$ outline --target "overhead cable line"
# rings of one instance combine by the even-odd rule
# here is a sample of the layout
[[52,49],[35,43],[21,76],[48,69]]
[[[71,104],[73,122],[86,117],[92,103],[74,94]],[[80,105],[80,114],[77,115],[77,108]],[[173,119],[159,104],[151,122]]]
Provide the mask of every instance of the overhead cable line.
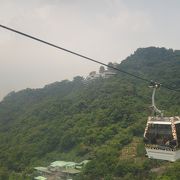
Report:
[[[29,38],[40,42],[50,46],[67,52],[88,60],[102,65],[118,71],[128,75],[135,78],[139,79],[143,81],[151,83],[151,81],[147,79],[141,77],[128,72],[123,70],[119,68],[114,67],[104,63],[88,57],[83,55],[67,49],[54,44],[43,40],[38,38],[25,33],[19,31],[3,25],[1,24],[0,23],[0,27],[13,32]],[[161,86],[165,88],[173,91],[180,92],[180,90],[178,90],[174,89],[162,84]]]

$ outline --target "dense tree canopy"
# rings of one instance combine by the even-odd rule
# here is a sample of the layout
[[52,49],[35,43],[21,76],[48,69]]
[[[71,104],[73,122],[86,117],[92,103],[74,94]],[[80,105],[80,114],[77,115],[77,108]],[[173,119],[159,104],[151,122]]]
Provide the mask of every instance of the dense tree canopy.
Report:
[[[115,177],[126,179],[138,178],[147,179],[179,178],[179,173],[173,174],[178,168],[178,162],[170,167],[168,163],[146,159],[142,139],[145,123],[150,112],[149,107],[151,103],[151,91],[148,87],[148,84],[120,72],[115,76],[107,79],[99,78],[95,80],[85,81],[82,77],[78,76],[71,81],[66,80],[48,85],[41,89],[27,89],[17,92],[13,92],[7,95],[0,104],[0,179],[28,179],[32,171],[32,167],[46,165],[55,160],[59,160],[80,161],[84,159],[90,159],[91,161],[86,167],[78,179],[99,179],[103,177],[107,179],[111,179]],[[150,47],[151,48],[140,48],[120,64],[119,63],[118,67],[134,74],[166,84],[176,89],[180,88],[180,51],[174,51],[170,49]],[[180,115],[180,93],[178,93],[161,88],[157,95],[157,103],[160,108],[165,110],[165,115]],[[151,173],[150,169],[159,166],[167,166],[168,170],[166,173],[159,175]],[[125,154],[127,148],[130,153]]]

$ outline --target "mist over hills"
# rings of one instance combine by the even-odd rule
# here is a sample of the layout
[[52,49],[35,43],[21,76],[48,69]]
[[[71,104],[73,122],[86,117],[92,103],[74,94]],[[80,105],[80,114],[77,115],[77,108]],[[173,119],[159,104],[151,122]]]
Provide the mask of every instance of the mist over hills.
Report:
[[[91,161],[77,179],[94,179],[107,178],[111,179],[117,176],[119,179],[138,178],[145,179],[162,178],[166,176],[172,177],[179,164],[175,163],[173,167],[169,168],[168,163],[146,159],[142,139],[145,124],[150,111],[148,107],[151,105],[151,89],[148,88],[148,83],[139,80],[122,73],[117,73],[116,75],[107,79],[99,78],[89,81],[84,81],[83,77],[77,76],[71,81],[66,80],[50,84],[40,89],[27,89],[17,92],[13,92],[6,96],[0,103],[0,177],[19,179],[28,179],[27,174],[32,174],[32,168],[38,165],[43,166],[55,160],[59,160],[80,161],[84,159],[90,159]],[[180,89],[180,50],[176,50],[152,47],[138,49],[118,65],[118,68],[150,80],[156,81],[175,89]],[[165,110],[165,115],[175,116],[180,115],[180,93],[161,88],[157,93],[157,103],[160,108]],[[134,145],[136,140],[138,142],[136,147],[135,154],[122,160],[122,155],[123,149],[130,145]],[[168,170],[161,175],[153,174],[150,171],[151,168],[162,165],[167,166]],[[179,178],[179,173],[176,171],[175,178]]]

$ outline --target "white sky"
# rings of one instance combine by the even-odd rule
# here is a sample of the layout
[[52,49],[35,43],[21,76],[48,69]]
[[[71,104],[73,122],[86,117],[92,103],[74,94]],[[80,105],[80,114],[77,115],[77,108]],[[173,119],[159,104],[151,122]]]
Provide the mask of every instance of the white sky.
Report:
[[[180,27],[180,0],[85,0],[0,0],[0,23],[40,38],[66,48],[96,59],[106,63],[110,61],[115,62],[119,62],[134,52],[137,48],[141,47],[156,46],[177,49],[179,49],[180,35],[179,37]],[[33,88],[42,87],[46,84],[65,79],[70,79],[77,75],[87,75],[90,71],[99,69],[99,65],[92,63],[80,58],[52,48],[35,41],[23,37],[0,28],[0,99],[10,91],[23,89],[28,87]]]

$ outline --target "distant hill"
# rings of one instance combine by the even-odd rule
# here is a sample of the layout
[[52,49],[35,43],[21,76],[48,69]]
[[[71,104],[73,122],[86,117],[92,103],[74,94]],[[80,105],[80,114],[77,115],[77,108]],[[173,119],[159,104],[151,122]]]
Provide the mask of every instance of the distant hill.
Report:
[[155,80],[155,81],[171,85],[176,88],[180,88],[180,79],[179,75],[180,59],[180,50],[176,50],[161,48],[151,47],[147,47],[149,48],[141,48],[137,49],[134,53],[125,59],[120,65],[120,67],[125,69],[136,74],[142,75],[149,79]]
[[[161,165],[162,162],[146,159],[142,139],[145,123],[150,112],[149,107],[151,103],[151,91],[146,83],[122,73],[118,74],[107,79],[99,78],[86,83],[82,77],[78,76],[71,81],[66,80],[50,84],[41,89],[27,89],[17,92],[13,92],[6,96],[0,103],[0,176],[4,179],[30,179],[33,167],[46,165],[55,160],[80,161],[84,159],[90,159],[91,161],[77,179],[99,179],[103,177],[109,179],[116,177],[124,179],[132,178],[137,179],[157,178],[155,174],[150,173],[150,169]],[[151,79],[165,84],[180,90],[180,51],[170,49],[151,47],[138,49],[118,65],[119,68],[144,78]],[[180,93],[178,93],[161,88],[157,95],[157,104],[164,110],[166,115],[180,115]],[[134,143],[135,138],[137,143],[133,148],[133,157],[130,159],[121,157],[122,153]],[[178,165],[169,168],[168,174],[163,174],[160,178],[167,176],[171,177],[172,172]],[[168,167],[168,162],[162,165]]]

